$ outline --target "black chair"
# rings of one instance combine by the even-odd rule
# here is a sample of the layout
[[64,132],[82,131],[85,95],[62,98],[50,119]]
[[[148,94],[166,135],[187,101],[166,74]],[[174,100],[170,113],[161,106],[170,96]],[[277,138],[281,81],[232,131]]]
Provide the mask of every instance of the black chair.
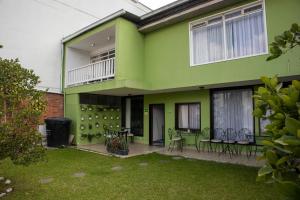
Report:
[[211,139],[211,144],[214,144],[211,146],[214,146],[214,150],[215,152],[219,152],[219,153],[223,152],[223,146],[222,142],[224,133],[224,130],[221,128],[215,128],[214,131],[214,139]]
[[[202,149],[204,152],[206,146],[208,151],[209,152],[212,148],[211,149],[210,135],[210,128],[204,128],[201,132],[199,143],[199,147],[198,145],[199,151],[202,145]],[[200,144],[202,143],[203,145]]]
[[237,152],[240,156],[244,147],[245,147],[246,152],[246,156],[249,157],[251,156],[252,150],[253,134],[250,130],[246,128],[242,128],[238,133],[237,138],[238,138],[237,145]]
[[236,152],[237,152],[235,144],[236,142],[236,135],[237,135],[235,130],[232,128],[227,128],[225,132],[224,133],[223,139],[224,137],[223,143],[224,147],[223,148],[224,153],[228,152],[231,158],[231,156]]
[[195,141],[195,146],[198,152],[200,151],[199,146],[199,142],[201,141],[199,141],[201,137],[200,138],[201,134],[201,131],[199,130],[200,131],[196,131],[195,134],[195,139],[194,137]]

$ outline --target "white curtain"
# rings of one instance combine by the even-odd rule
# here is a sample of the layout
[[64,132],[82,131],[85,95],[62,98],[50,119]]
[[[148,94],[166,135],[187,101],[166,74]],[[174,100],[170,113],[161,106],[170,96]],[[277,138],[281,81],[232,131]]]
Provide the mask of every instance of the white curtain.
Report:
[[251,89],[236,89],[234,90],[215,91],[213,94],[213,109],[214,125],[214,129],[220,128],[224,130],[228,128],[233,128],[237,133],[243,128],[248,128],[253,135],[253,119],[252,112],[253,110],[252,91]]
[[200,127],[200,104],[187,104],[183,105],[179,105],[178,108],[178,128],[193,129],[199,129]]
[[223,23],[221,22],[219,23],[202,27],[193,28],[192,32],[193,38],[193,62],[194,64],[198,64],[216,61],[219,60],[224,59],[224,48]]
[[263,10],[258,12],[254,13],[241,17],[227,21],[226,22],[226,33],[227,55],[227,59],[238,57],[257,54],[261,53],[266,52],[266,41],[265,35],[263,15]]
[[178,110],[178,128],[188,128],[189,125],[188,120],[188,105],[179,105]]
[[192,129],[199,129],[200,127],[200,105],[198,104],[190,104],[189,107],[189,128]]
[[153,115],[152,113],[153,131],[153,141],[159,141],[163,139],[164,127],[164,112],[163,108],[159,105],[155,106],[153,106],[153,111],[152,109]]

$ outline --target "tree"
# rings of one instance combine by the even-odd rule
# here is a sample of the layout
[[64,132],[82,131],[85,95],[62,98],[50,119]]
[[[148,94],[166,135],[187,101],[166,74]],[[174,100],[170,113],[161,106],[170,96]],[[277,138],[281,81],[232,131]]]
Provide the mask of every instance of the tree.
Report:
[[[265,134],[271,138],[263,141],[263,154],[261,158],[266,160],[266,164],[258,171],[258,180],[261,180],[278,183],[283,194],[290,199],[297,199],[300,194],[300,81],[294,80],[288,87],[283,87],[283,84],[279,82],[277,76],[272,78],[262,77],[261,79],[264,84],[264,87],[259,87],[254,96],[255,100],[255,109],[253,113],[255,117],[267,119],[271,122],[266,127]],[[272,60],[279,57],[293,48],[300,45],[299,38],[300,28],[298,24],[293,24],[290,30],[285,32],[281,35],[275,37],[275,41],[271,45],[271,55],[267,60]]]
[[0,58],[0,161],[9,157],[15,164],[21,164],[26,165],[43,159],[45,150],[42,145],[41,138],[41,134],[38,132],[37,127],[40,121],[40,117],[44,110],[45,109],[46,101],[42,92],[35,89],[36,85],[40,82],[39,77],[34,74],[33,70],[22,68],[17,59],[13,60],[4,59]]

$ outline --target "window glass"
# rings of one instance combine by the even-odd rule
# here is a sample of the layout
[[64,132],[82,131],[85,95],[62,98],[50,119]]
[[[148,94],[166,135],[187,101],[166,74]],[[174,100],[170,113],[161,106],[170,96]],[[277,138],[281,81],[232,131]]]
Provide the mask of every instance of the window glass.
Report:
[[[238,133],[241,129],[246,128],[253,134],[253,118],[252,114],[253,108],[252,89],[234,89],[232,90],[222,90],[213,92],[213,126],[214,130],[217,129],[221,129],[225,131],[228,129],[233,129],[234,132]],[[222,137],[219,135],[215,136],[216,139],[223,139],[218,137]],[[235,139],[238,140],[238,137]]]
[[267,52],[267,47],[265,29],[264,15],[261,4],[236,11],[226,13],[217,17],[211,18],[198,24],[194,24],[191,29],[192,55],[191,63],[195,65],[214,62],[222,60],[230,59],[261,54]]
[[183,129],[190,129],[195,130],[200,129],[200,104],[198,103],[188,103],[186,104],[176,104],[176,108],[177,112],[176,111],[177,117],[176,128]]

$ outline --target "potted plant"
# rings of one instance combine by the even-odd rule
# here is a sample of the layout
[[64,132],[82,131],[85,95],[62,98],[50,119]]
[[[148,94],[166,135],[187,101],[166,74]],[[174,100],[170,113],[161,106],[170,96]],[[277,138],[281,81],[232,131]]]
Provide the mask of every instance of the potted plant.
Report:
[[107,141],[106,146],[108,152],[119,155],[128,155],[129,151],[127,143],[124,137],[122,136],[116,136],[114,137],[113,137]]

